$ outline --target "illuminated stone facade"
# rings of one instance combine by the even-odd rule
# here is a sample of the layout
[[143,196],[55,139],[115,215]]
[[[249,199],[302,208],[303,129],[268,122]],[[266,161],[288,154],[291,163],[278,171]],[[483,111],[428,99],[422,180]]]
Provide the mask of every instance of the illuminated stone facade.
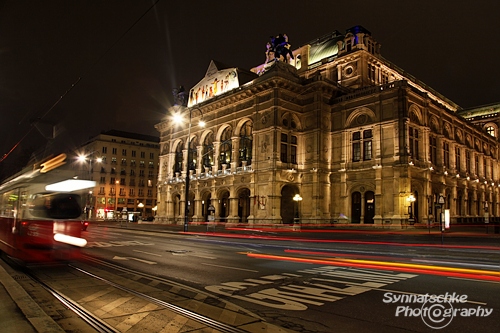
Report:
[[[295,50],[289,63],[272,61],[251,69],[252,74],[238,69],[240,81],[237,87],[202,101],[196,100],[191,89],[187,103],[173,106],[164,121],[155,126],[160,133],[160,160],[157,223],[183,223],[186,173],[190,169],[189,208],[189,221],[202,222],[209,220],[209,204],[215,207],[215,221],[251,224],[286,224],[295,222],[316,224],[353,223],[384,225],[424,225],[437,222],[441,212],[448,208],[452,223],[475,221],[485,216],[485,207],[488,202],[490,218],[498,216],[499,171],[497,139],[457,114],[463,109],[380,56],[380,46],[366,29],[356,26],[343,33],[333,32]],[[191,124],[175,125],[171,117],[178,112],[191,120]],[[202,82],[210,82],[210,75],[229,70],[213,64]],[[198,125],[200,120],[206,121],[205,128]],[[190,136],[189,155],[187,140],[188,132]],[[296,194],[300,194],[301,201],[294,200]]]

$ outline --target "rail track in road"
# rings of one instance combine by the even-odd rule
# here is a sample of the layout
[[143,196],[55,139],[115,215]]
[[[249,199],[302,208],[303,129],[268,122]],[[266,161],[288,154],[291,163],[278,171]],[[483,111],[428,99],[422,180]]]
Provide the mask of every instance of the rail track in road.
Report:
[[[26,267],[23,271],[28,278],[17,279],[40,305],[65,331],[130,332],[142,331],[147,332],[229,332],[233,333],[248,332],[292,332],[267,323],[262,319],[244,309],[210,294],[175,282],[128,269],[93,258],[86,257],[85,260],[63,265],[37,265]],[[44,289],[45,293],[38,291],[33,281]],[[47,295],[53,296],[51,301],[47,299]],[[61,303],[55,305],[54,300]]]

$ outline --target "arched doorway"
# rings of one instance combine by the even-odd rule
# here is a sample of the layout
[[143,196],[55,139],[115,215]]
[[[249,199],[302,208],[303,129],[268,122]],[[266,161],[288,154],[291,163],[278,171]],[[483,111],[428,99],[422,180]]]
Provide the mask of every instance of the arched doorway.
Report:
[[282,223],[287,224],[292,224],[294,221],[294,214],[298,214],[300,218],[300,212],[296,211],[297,207],[295,207],[295,203],[293,200],[293,196],[300,193],[297,187],[288,185],[286,185],[282,188],[281,195],[280,213],[281,215]]
[[182,215],[181,214],[182,209],[181,200],[180,194],[176,194],[174,197],[173,203],[174,205],[174,211],[173,209],[174,216],[173,216],[175,224],[180,223]]
[[188,213],[189,221],[192,221],[192,218],[194,214],[195,209],[194,200],[195,198],[195,194],[191,192],[189,192],[188,197]]
[[239,222],[246,223],[248,222],[248,217],[250,214],[250,190],[246,188],[245,189],[241,189],[238,193],[238,210]]
[[208,221],[208,217],[209,213],[208,208],[210,206],[211,202],[211,193],[209,192],[202,194],[202,205],[201,207],[202,211],[203,221]]
[[373,224],[374,222],[375,208],[375,199],[374,192],[370,191],[366,191],[368,192],[365,192],[365,202],[364,219],[364,223],[367,224]]
[[227,222],[227,218],[229,213],[229,192],[226,190],[221,193],[219,199],[220,214],[219,215],[221,222]]
[[359,192],[353,192],[351,196],[351,223],[360,223],[361,221],[361,193]]

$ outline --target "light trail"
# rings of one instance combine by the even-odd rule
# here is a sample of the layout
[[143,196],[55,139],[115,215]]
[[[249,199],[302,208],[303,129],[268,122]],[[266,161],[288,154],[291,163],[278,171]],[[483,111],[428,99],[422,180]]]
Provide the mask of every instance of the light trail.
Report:
[[233,234],[210,232],[206,233],[198,232],[179,232],[183,234],[212,237],[223,237],[227,238],[250,239],[274,240],[281,241],[296,241],[312,243],[344,243],[351,244],[374,245],[383,245],[407,247],[420,247],[443,248],[466,249],[470,249],[493,250],[500,251],[500,247],[498,246],[465,245],[445,245],[439,244],[417,243],[401,243],[393,242],[371,241],[345,240],[323,239],[312,239],[296,237],[265,236],[261,235],[253,235]]
[[246,255],[251,258],[273,260],[285,261],[323,265],[329,265],[345,267],[352,267],[405,272],[443,276],[450,277],[496,281],[500,282],[500,272],[480,270],[446,267],[423,265],[398,263],[378,261],[347,259],[329,259],[307,258],[303,258],[283,256],[265,254],[247,253]]

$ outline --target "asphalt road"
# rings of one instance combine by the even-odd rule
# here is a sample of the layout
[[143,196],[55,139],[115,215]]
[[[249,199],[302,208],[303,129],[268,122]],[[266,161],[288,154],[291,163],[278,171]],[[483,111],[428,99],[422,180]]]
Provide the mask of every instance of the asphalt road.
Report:
[[312,233],[296,238],[297,234],[249,232],[242,238],[234,233],[221,238],[213,235],[133,231],[132,225],[127,228],[91,227],[86,235],[89,242],[84,252],[89,255],[155,275],[169,278],[232,302],[279,326],[299,332],[429,332],[438,329],[442,332],[497,332],[500,315],[500,269],[498,239],[486,238],[457,237],[441,246],[439,235],[397,235],[341,232],[334,236],[323,233]]

